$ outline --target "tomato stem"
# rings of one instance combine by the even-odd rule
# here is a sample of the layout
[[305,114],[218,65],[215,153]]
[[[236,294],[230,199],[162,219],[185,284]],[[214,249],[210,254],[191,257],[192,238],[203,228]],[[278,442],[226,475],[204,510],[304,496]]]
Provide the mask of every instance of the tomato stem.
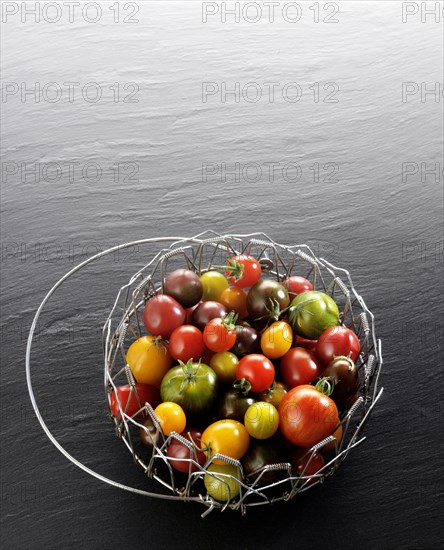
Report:
[[319,392],[329,397],[333,392],[335,384],[335,380],[334,377],[324,377],[320,379],[319,380],[315,387]]
[[246,396],[248,395],[251,389],[251,384],[247,379],[243,378],[239,379],[236,379],[233,383],[233,388],[237,390],[239,392]]
[[235,282],[238,282],[242,278],[244,271],[245,266],[241,263],[236,260],[229,259],[226,266],[222,266],[214,265],[211,267],[214,269],[220,269],[228,273],[228,277],[234,277]]

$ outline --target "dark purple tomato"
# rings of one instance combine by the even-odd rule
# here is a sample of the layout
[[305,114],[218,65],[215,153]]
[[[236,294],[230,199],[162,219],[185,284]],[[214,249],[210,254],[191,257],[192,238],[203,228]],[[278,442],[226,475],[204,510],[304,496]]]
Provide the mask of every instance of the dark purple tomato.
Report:
[[215,318],[224,317],[228,312],[227,308],[222,304],[218,302],[214,301],[207,301],[199,304],[194,311],[192,319],[194,324],[199,330],[203,331],[208,322]]
[[261,279],[249,291],[247,297],[247,307],[249,315],[253,321],[268,321],[277,320],[281,311],[289,305],[290,301],[289,295],[287,289],[275,280],[269,279]]
[[[204,465],[206,461],[206,456],[204,452],[191,449],[186,445],[180,442],[176,439],[172,438],[167,451],[167,456],[172,467],[178,471],[187,474],[191,471],[192,472],[198,471],[199,468],[195,462],[201,465]],[[202,431],[195,428],[186,428],[180,435],[195,445],[199,446],[202,435]],[[194,462],[190,462],[192,459]]]
[[246,396],[235,389],[230,389],[220,397],[217,407],[217,414],[220,419],[232,419],[243,423],[245,414],[249,406],[255,403],[257,400],[250,395]]
[[260,340],[260,335],[258,331],[254,328],[250,326],[243,326],[236,328],[236,342],[231,350],[236,356],[240,358],[246,355],[254,353],[261,353]]
[[257,485],[268,485],[283,479],[288,475],[286,470],[272,470],[263,472],[264,468],[268,465],[284,463],[289,462],[283,447],[278,440],[274,439],[261,440],[259,441],[252,438],[247,452],[242,459],[243,470],[246,477],[253,482],[261,475]]
[[181,304],[184,308],[188,308],[194,306],[201,300],[203,292],[203,287],[199,276],[191,270],[185,269],[177,269],[168,275],[165,279],[163,288],[164,290],[164,294],[171,296]]
[[327,367],[322,373],[322,377],[331,377],[334,382],[334,389],[330,397],[342,408],[348,405],[350,398],[355,395],[359,387],[359,379],[358,370],[354,362],[349,357],[341,356],[332,360]]

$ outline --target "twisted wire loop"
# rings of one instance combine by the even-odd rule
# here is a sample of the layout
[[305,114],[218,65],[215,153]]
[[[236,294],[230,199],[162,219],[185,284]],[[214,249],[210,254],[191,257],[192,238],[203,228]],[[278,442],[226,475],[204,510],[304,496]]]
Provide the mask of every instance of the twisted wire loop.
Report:
[[[58,450],[81,469],[104,482],[128,491],[157,498],[198,502],[206,507],[203,517],[216,508],[222,511],[229,508],[245,514],[247,508],[293,498],[298,494],[311,488],[333,474],[351,451],[365,440],[360,434],[382,393],[377,387],[382,364],[381,340],[376,339],[374,317],[354,287],[349,272],[317,257],[308,245],[279,245],[263,233],[239,235],[221,235],[213,231],[206,231],[192,238],[174,237],[141,240],[114,247],[89,258],[74,268],[58,281],[44,299],[37,312],[29,334],[26,361],[27,382],[32,404],[45,433]],[[266,275],[280,281],[292,275],[301,275],[311,281],[315,290],[326,292],[334,298],[340,310],[340,323],[354,330],[360,340],[361,351],[356,362],[360,380],[360,397],[340,419],[343,435],[339,442],[332,435],[307,450],[308,460],[301,475],[294,475],[290,464],[268,464],[253,479],[244,477],[241,461],[222,455],[209,456],[204,464],[199,463],[194,443],[174,432],[167,437],[163,435],[159,420],[150,404],[141,401],[132,372],[126,361],[126,353],[130,344],[144,333],[141,315],[145,304],[163,288],[165,278],[171,270],[181,267],[191,269],[200,275],[216,266],[224,265],[229,257],[241,253],[253,255],[259,259]],[[67,452],[48,429],[38,409],[31,382],[31,347],[38,318],[47,301],[63,283],[86,265],[118,250],[147,244],[159,246],[158,250],[119,290],[102,330],[102,339],[104,358],[104,383],[110,414],[118,435],[147,476],[157,481],[167,494],[127,486],[105,477],[90,469]],[[225,502],[218,502],[205,493],[203,477],[209,474],[228,487],[227,476],[207,470],[217,459],[237,468],[238,478],[231,478],[240,485],[239,497]],[[119,411],[118,418],[111,415],[111,397],[119,385],[128,383],[139,406],[135,415],[129,416],[126,409],[130,399],[124,404],[115,393]],[[187,478],[177,476],[167,453],[170,444],[175,441],[189,448],[189,457],[179,459],[189,466]],[[334,450],[327,455],[330,460],[314,475],[304,475],[316,452],[334,442]],[[282,479],[266,485],[264,475],[271,471],[282,471]],[[144,430],[152,443],[152,450],[140,444],[139,430]],[[149,417],[155,429],[154,435],[143,422]]]

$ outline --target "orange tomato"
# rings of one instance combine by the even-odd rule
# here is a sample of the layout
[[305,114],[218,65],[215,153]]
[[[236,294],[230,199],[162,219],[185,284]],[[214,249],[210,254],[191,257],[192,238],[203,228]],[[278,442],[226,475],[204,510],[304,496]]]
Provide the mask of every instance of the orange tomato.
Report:
[[164,376],[172,365],[172,359],[168,351],[167,344],[153,336],[143,336],[135,341],[130,347],[126,355],[126,360],[135,378],[138,383],[149,384],[159,387]]
[[158,418],[163,432],[167,437],[171,432],[182,433],[186,426],[186,416],[181,406],[175,403],[166,401],[157,406],[154,411]]
[[234,310],[238,315],[238,319],[245,319],[248,315],[247,304],[247,294],[244,290],[233,287],[227,287],[222,293],[219,298],[220,303],[226,306],[229,311]]

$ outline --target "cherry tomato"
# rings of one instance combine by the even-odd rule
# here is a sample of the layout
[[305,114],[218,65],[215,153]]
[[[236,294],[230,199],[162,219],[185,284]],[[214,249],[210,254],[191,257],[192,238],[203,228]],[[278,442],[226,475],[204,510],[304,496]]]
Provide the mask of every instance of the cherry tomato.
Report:
[[227,351],[234,346],[236,339],[235,318],[231,313],[224,317],[212,319],[205,327],[203,334],[204,343],[209,349],[215,352],[222,352]]
[[203,287],[202,301],[219,301],[219,299],[224,290],[229,287],[228,281],[224,275],[216,271],[208,271],[202,275],[200,279]]
[[282,357],[280,365],[280,372],[283,379],[291,388],[297,386],[310,383],[321,375],[322,369],[315,355],[311,352],[301,347],[292,348]]
[[191,307],[197,304],[201,300],[203,292],[203,287],[199,276],[191,270],[185,269],[177,269],[168,275],[165,279],[163,289],[164,287],[164,294],[171,296],[185,308]]
[[277,408],[288,391],[289,389],[288,385],[278,381],[271,385],[269,389],[259,393],[259,400],[269,402]]
[[292,346],[293,332],[291,327],[286,321],[276,321],[266,328],[261,337],[261,348],[264,355],[271,359],[276,359],[285,355]]
[[[320,469],[324,467],[325,463],[323,456],[316,451],[313,455],[309,452],[307,453],[308,449],[302,448],[298,448],[292,452],[290,460],[292,466],[292,470],[294,474],[306,476],[312,476],[317,473]],[[317,479],[316,477],[308,482],[313,484]]]
[[219,299],[222,304],[226,306],[229,311],[233,310],[238,314],[238,318],[242,319],[248,316],[248,312],[246,304],[247,299],[247,295],[245,291],[241,289],[233,287],[229,287],[223,291]]
[[205,302],[201,302],[196,308],[193,313],[192,324],[196,326],[199,330],[203,331],[205,327],[212,319],[220,317],[224,317],[228,312],[227,308],[222,304],[218,302],[214,301],[207,301]]
[[308,290],[311,291],[313,290],[313,286],[311,282],[304,278],[300,276],[291,276],[284,280],[282,284],[288,291],[291,298],[293,298],[298,295]]
[[245,356],[240,360],[236,370],[236,378],[245,380],[250,384],[252,392],[262,392],[269,388],[273,382],[275,375],[275,369],[273,363],[268,358],[261,354],[250,354]]
[[286,463],[289,462],[286,451],[281,443],[274,438],[273,439],[257,440],[252,439],[248,450],[242,459],[243,472],[246,477],[253,482],[260,476],[258,483],[260,485],[266,485],[274,483],[288,476],[286,470],[275,470],[271,469],[263,472],[264,468],[269,465]]
[[143,336],[132,343],[126,355],[126,361],[130,368],[137,382],[153,385],[159,387],[163,377],[172,365],[172,359],[165,342],[152,336]]
[[123,412],[132,417],[148,402],[152,407],[156,407],[160,401],[160,396],[158,388],[148,384],[143,384],[137,383],[134,391],[129,384],[116,387],[117,393],[113,390],[111,394],[111,411],[113,416],[120,419],[121,417],[118,400],[119,400]]
[[249,407],[246,412],[244,418],[244,424],[250,436],[261,440],[269,438],[275,434],[279,425],[279,417],[278,410],[271,404],[267,402],[256,402]]
[[206,457],[204,453],[195,449],[194,444],[199,444],[202,434],[201,430],[194,428],[188,428],[180,435],[191,442],[190,448],[173,437],[168,447],[167,454],[171,466],[180,472],[185,473],[194,472],[200,470],[197,464],[204,465],[206,461]]
[[143,322],[147,331],[154,335],[159,336],[165,339],[169,338],[174,329],[183,324],[184,324],[186,315],[184,308],[172,297],[165,295],[156,295],[146,303],[143,314]]
[[186,416],[181,406],[172,402],[165,401],[159,404],[154,410],[155,413],[158,418],[165,436],[168,436],[172,431],[180,433],[185,429],[186,423]]
[[231,351],[237,355],[238,357],[242,357],[249,354],[257,353],[261,353],[260,340],[260,336],[258,331],[254,328],[250,326],[236,326],[236,342],[234,346]]
[[224,393],[219,400],[217,408],[217,413],[220,418],[225,419],[232,419],[243,423],[245,414],[249,406],[255,403],[256,399],[250,395],[245,395],[233,388]]
[[220,465],[213,463],[208,467],[207,472],[204,477],[204,484],[209,496],[219,501],[226,502],[238,496],[240,492],[240,486],[238,481],[236,481],[239,477],[238,468],[226,462]]
[[[228,419],[224,419],[215,422],[206,428],[202,435],[201,442],[201,446],[208,458],[218,453],[236,459],[240,459],[244,455],[248,448],[250,440],[248,432],[244,425],[236,420]],[[222,459],[214,459],[213,464],[227,464]]]
[[196,361],[201,358],[205,351],[205,346],[202,332],[197,327],[190,325],[183,325],[176,328],[171,334],[168,347],[170,354],[174,359],[186,362],[190,359],[194,359]]
[[254,321],[261,321],[265,322],[271,320],[276,320],[280,313],[280,311],[288,306],[290,301],[287,289],[275,280],[269,279],[260,279],[249,291],[247,297],[247,306],[250,317]]
[[359,388],[359,378],[358,369],[350,357],[340,356],[333,359],[322,373],[322,376],[332,378],[334,383],[334,387],[331,397],[342,409],[347,404],[351,397],[353,397]]
[[254,286],[260,278],[262,271],[261,266],[257,259],[251,256],[242,254],[233,257],[229,259],[225,273],[228,278],[228,281],[235,287],[242,289]]
[[348,328],[343,326],[333,326],[328,328],[319,336],[316,348],[316,354],[322,364],[326,366],[336,356],[349,356],[355,362],[360,352],[360,343],[356,334]]
[[280,429],[285,438],[295,445],[308,448],[324,439],[333,433],[339,423],[338,412],[335,402],[312,386],[308,385],[302,385],[291,389],[286,395],[279,406],[280,425]]
[[338,325],[339,319],[339,311],[337,306],[333,299],[328,295],[322,292],[316,291],[306,291],[298,295],[292,300],[289,310],[289,322],[296,333],[305,338],[310,339],[316,339],[330,326]]
[[228,351],[223,352],[215,353],[212,357],[210,361],[210,367],[213,369],[217,376],[219,381],[223,383],[226,383],[234,381],[236,377],[236,370],[239,360],[236,355]]

